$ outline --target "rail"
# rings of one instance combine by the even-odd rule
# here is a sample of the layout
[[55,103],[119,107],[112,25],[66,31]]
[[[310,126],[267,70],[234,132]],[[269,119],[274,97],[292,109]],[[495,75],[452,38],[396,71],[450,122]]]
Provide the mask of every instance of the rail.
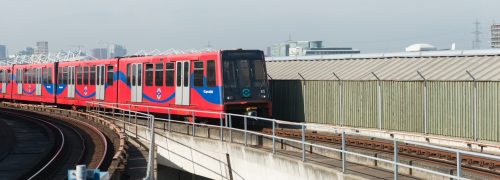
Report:
[[[116,110],[121,111],[123,117],[127,111],[129,119],[134,116],[145,118],[150,118],[149,125],[150,132],[153,132],[150,127],[154,127],[154,120],[167,121],[169,131],[171,131],[171,123],[179,123],[192,125],[192,136],[195,136],[195,126],[203,126],[216,128],[220,128],[220,140],[223,140],[223,136],[224,130],[229,131],[229,137],[231,140],[232,131],[237,131],[244,134],[244,144],[247,145],[247,139],[248,135],[255,135],[265,137],[272,140],[272,153],[276,153],[276,140],[282,140],[301,144],[302,161],[306,161],[306,145],[312,147],[338,152],[342,154],[342,172],[346,172],[346,155],[351,155],[387,163],[392,164],[393,168],[394,179],[398,179],[398,167],[404,167],[432,174],[455,179],[467,179],[462,176],[462,155],[466,155],[492,159],[496,160],[500,160],[499,156],[478,153],[466,151],[406,140],[402,140],[395,138],[378,138],[380,139],[393,141],[394,145],[393,151],[394,155],[392,160],[383,159],[378,157],[374,157],[346,150],[346,128],[328,128],[329,130],[340,131],[342,135],[342,145],[340,149],[330,147],[306,141],[305,134],[305,130],[309,127],[314,127],[317,129],[324,129],[324,127],[316,125],[301,123],[291,122],[267,118],[257,117],[238,114],[226,113],[178,108],[160,107],[142,105],[110,103],[104,102],[87,102],[87,110],[99,114],[106,116],[109,114],[115,115]],[[402,143],[445,151],[448,151],[456,154],[456,175],[447,174],[433,170],[406,164],[398,162],[398,157],[399,150],[397,145]],[[195,121],[187,122],[175,120],[171,118],[171,111],[184,112],[191,114],[195,120],[195,113],[215,114],[220,117],[220,125],[213,125],[201,123],[196,123]],[[276,136],[276,130],[280,125],[300,128],[301,132],[301,140]],[[260,122],[267,122],[271,124],[272,128],[272,133],[271,135],[255,131],[248,129],[254,129],[248,127],[249,121]],[[159,118],[152,115],[131,110],[131,108],[137,108],[139,107],[146,108],[148,112],[152,109],[159,109],[166,110],[168,118]],[[232,126],[232,121],[237,118],[243,119],[243,129],[236,128]],[[153,142],[149,144],[153,147],[154,141],[152,137]],[[119,107],[126,107],[129,109],[124,109]]]
[[[108,168],[108,171],[112,179],[120,179],[121,174],[124,170],[127,163],[127,149],[126,139],[127,137],[118,126],[106,120],[101,117],[87,113],[57,108],[54,106],[41,105],[12,103],[6,102],[2,102],[0,105],[4,107],[11,107],[33,111],[44,112],[48,112],[52,114],[57,114],[61,116],[77,118],[85,118],[91,121],[98,123],[104,127],[109,129],[113,133],[117,136],[114,142],[118,144],[112,159],[111,163]],[[102,159],[99,163],[99,167],[102,163]]]

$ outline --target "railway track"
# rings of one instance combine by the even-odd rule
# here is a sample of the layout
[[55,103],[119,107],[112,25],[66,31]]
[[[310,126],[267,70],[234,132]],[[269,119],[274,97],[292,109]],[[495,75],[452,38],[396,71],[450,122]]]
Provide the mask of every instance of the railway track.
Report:
[[46,130],[49,139],[52,138],[53,140],[50,147],[39,147],[46,149],[45,153],[41,154],[37,161],[31,162],[31,169],[22,174],[19,174],[17,179],[67,179],[67,169],[72,169],[79,164],[85,164],[90,168],[99,168],[105,171],[110,163],[105,161],[110,160],[109,156],[108,139],[98,129],[86,123],[78,121],[73,121],[66,119],[62,119],[30,112],[13,110],[14,109],[0,109],[0,114],[7,115],[19,121],[28,121],[36,124]]
[[[398,145],[400,157],[415,161],[437,165],[444,168],[455,169],[456,167],[456,154],[446,151],[426,148],[402,143]],[[500,162],[495,160],[478,157],[463,155],[462,157],[462,165],[463,171],[476,175],[476,177],[491,179],[500,179]],[[378,153],[384,153],[389,155],[393,155],[394,145],[392,141],[373,138],[367,138],[350,135],[346,135],[346,148],[353,148]],[[318,133],[315,131],[306,131],[305,138],[309,141],[314,141],[329,144],[341,145],[342,141],[341,134],[326,134]],[[300,130],[293,129],[277,128],[275,132],[277,136],[300,139],[302,135]],[[272,134],[272,128],[264,128],[262,131],[267,134]]]

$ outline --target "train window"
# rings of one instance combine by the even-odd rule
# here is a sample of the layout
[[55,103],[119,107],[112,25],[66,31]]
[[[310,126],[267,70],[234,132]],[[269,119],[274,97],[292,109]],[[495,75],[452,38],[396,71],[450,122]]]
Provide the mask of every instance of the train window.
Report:
[[130,75],[131,77],[131,72],[130,68],[131,64],[127,64],[126,69],[127,67],[127,85],[129,85],[130,87],[131,83],[131,79]]
[[155,86],[163,86],[163,82],[164,72],[163,63],[157,63],[155,68],[156,68],[155,75]]
[[189,67],[190,63],[188,62],[184,62],[184,71],[183,69],[184,73],[183,71],[184,75],[183,73],[184,77],[184,87],[188,87],[189,85],[189,75],[190,71],[189,73],[190,68]]
[[69,78],[68,71],[68,67],[64,67],[63,70],[63,84],[70,84],[68,82]]
[[53,84],[52,77],[52,68],[48,68],[48,73],[47,71],[48,77],[48,84]]
[[107,85],[111,85],[109,86],[113,85],[114,79],[114,66],[112,65],[108,65],[107,78]]
[[89,76],[88,72],[89,68],[86,66],[84,67],[83,68],[83,83],[84,85],[88,85],[89,80]]
[[215,62],[214,60],[211,60],[207,61],[207,73],[206,71],[207,77],[207,86],[210,87],[215,87],[216,85],[216,73]]
[[[131,76],[131,81],[128,82],[131,82],[131,86],[136,86],[136,77],[138,76],[135,75],[133,76]],[[135,65],[133,65],[131,70],[133,70],[130,72],[134,72],[134,75],[137,69],[137,66]]]
[[250,87],[251,85],[249,66],[249,60],[240,60],[238,64],[239,75],[240,87]]
[[266,80],[265,64],[264,60],[257,60],[253,61],[253,70],[255,82],[254,81],[255,85],[253,86],[260,87],[265,86],[266,82],[265,80]]
[[5,77],[4,72],[3,70],[0,70],[0,83],[4,83],[4,75]]
[[89,75],[89,84],[91,85],[95,85],[96,77],[96,68],[95,66],[91,66],[90,68]]
[[32,84],[33,82],[33,69],[28,69],[27,76],[27,80],[28,84]]
[[63,74],[62,67],[59,67],[58,70],[58,84],[63,84],[62,81],[63,83],[62,72]]
[[42,84],[47,84],[47,79],[48,81],[47,76],[47,71],[45,67],[43,67],[42,70]]
[[170,87],[173,86],[174,86],[174,63],[172,62],[168,63],[166,63],[166,86]]
[[194,86],[197,87],[203,87],[203,79],[204,73],[203,62],[201,61],[195,61],[194,64]]
[[83,75],[82,68],[83,67],[80,66],[76,67],[77,81],[77,85],[82,85]]
[[146,64],[145,69],[145,85],[148,86],[152,86],[153,84],[153,64]]
[[181,80],[181,76],[182,76],[181,72],[182,62],[177,62],[177,68],[176,66],[177,71],[177,75],[176,80],[177,87],[180,87],[182,83]]

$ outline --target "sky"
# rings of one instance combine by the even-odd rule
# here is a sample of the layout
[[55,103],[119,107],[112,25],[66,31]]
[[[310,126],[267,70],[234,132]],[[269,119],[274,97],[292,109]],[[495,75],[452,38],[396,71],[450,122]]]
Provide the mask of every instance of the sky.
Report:
[[364,53],[383,52],[399,52],[409,45],[416,43],[430,43],[441,49],[450,48],[452,43],[456,43],[457,49],[471,49],[475,29],[473,22],[477,19],[481,24],[481,48],[488,48],[489,27],[495,20],[500,23],[500,0],[494,0],[275,0],[134,0],[0,0],[0,44],[7,45],[8,51],[12,54],[29,46],[34,47],[36,41],[49,41],[49,51],[73,50],[80,46],[86,49],[106,46],[108,44],[123,44],[132,54],[140,50],[195,49],[206,48],[209,42],[213,49],[264,49],[268,46],[288,40],[290,35],[292,40],[323,40],[326,47],[352,47]]

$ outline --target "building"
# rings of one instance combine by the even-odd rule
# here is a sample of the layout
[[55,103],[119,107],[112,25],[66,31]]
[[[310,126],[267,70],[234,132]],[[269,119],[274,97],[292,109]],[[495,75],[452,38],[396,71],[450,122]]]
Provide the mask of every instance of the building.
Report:
[[272,46],[271,45],[270,56],[274,57],[289,56],[298,56],[319,55],[343,54],[359,54],[361,51],[346,47],[323,47],[323,41],[287,41],[287,42],[276,44]]
[[108,50],[109,54],[108,57],[112,57],[110,58],[117,57],[122,57],[126,55],[127,53],[127,49],[121,45],[113,44],[111,45],[110,45]]
[[48,47],[48,42],[44,41],[40,41],[42,42],[36,42],[35,56],[36,55],[48,55],[49,52]]
[[495,24],[491,25],[491,47],[494,48],[500,48],[500,24]]
[[0,59],[6,59],[7,57],[7,50],[5,45],[0,45]]
[[97,59],[107,59],[108,57],[108,49],[106,48],[95,48],[91,50],[91,56]]
[[19,52],[18,51],[18,55],[22,55],[29,56],[33,55],[35,51],[34,48],[30,47],[27,47],[26,49]]

